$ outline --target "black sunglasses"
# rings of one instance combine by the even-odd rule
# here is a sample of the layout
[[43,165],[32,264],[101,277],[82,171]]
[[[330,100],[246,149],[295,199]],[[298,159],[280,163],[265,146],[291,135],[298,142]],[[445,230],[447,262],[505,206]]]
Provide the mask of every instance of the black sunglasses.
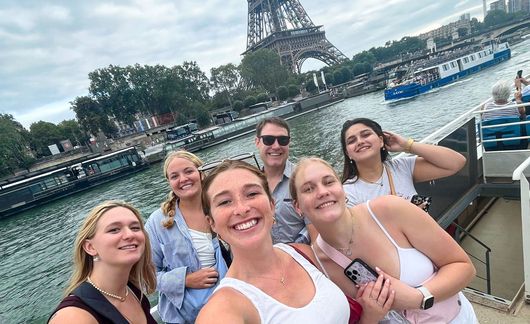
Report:
[[279,145],[282,146],[286,146],[288,145],[290,141],[290,137],[288,136],[279,136],[267,135],[263,135],[259,137],[262,139],[264,145],[269,146],[273,145],[276,140],[277,140]]
[[260,169],[260,166],[254,154],[255,153],[242,153],[244,154],[240,154],[233,156],[232,156],[226,159],[215,161],[208,163],[204,164],[197,169],[200,171],[205,172],[207,173],[225,161],[230,160],[246,161],[244,160],[253,160],[253,161],[258,169]]

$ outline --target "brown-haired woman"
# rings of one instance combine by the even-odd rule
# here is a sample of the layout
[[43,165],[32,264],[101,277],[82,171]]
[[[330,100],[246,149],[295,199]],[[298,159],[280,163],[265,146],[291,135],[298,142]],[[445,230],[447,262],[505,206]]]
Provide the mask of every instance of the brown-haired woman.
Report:
[[[455,174],[465,165],[466,159],[461,154],[446,147],[415,142],[411,137],[408,140],[397,134],[387,131],[383,131],[379,123],[367,118],[358,118],[344,122],[341,132],[341,144],[344,160],[342,181],[348,200],[348,206],[354,206],[383,195],[396,195],[410,201],[417,193],[413,183],[428,181],[445,177]],[[390,160],[389,152],[405,152],[415,154],[415,156],[400,157]]]
[[152,264],[149,240],[144,229],[143,222],[138,211],[127,203],[116,201],[109,201],[95,207],[87,216],[77,235],[74,250],[74,270],[62,301],[50,319],[49,323],[127,323],[157,323],[150,314],[150,308],[149,303],[145,295],[154,292],[155,284],[155,273]]
[[[354,319],[350,318],[350,309],[346,296],[312,264],[315,260],[309,246],[301,244],[288,245],[281,243],[272,246],[271,230],[274,220],[274,204],[265,175],[254,167],[242,161],[225,161],[212,171],[204,180],[202,197],[204,212],[208,217],[212,227],[231,246],[233,261],[227,274],[197,318],[197,323],[319,323],[328,323],[339,324],[358,319],[359,313],[354,314]],[[393,295],[389,290],[389,283],[384,284],[382,275],[376,283],[365,287],[359,297],[368,301],[361,322],[374,323],[386,313],[391,306]]]
[[167,323],[193,323],[197,315],[217,284],[219,278],[223,278],[227,270],[227,266],[222,256],[219,240],[211,230],[210,226],[203,212],[201,201],[201,194],[202,190],[201,177],[198,167],[202,165],[202,161],[194,154],[184,151],[177,151],[169,154],[165,159],[163,172],[171,189],[167,199],[162,206],[151,214],[146,224],[146,229],[151,240],[153,259],[157,273],[157,289],[159,293],[158,311],[162,320]]

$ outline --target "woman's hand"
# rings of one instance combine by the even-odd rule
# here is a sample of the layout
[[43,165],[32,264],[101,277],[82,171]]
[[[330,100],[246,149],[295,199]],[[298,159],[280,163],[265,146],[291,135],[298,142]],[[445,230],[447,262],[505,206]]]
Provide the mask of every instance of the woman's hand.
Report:
[[213,268],[204,268],[192,273],[186,274],[185,285],[188,288],[193,288],[198,289],[209,288],[215,285],[218,280],[218,275],[217,271]]
[[386,139],[387,139],[387,143],[385,146],[386,149],[391,152],[402,152],[405,150],[407,143],[407,139],[406,139],[399,135],[395,133],[388,131],[384,131],[383,133]]
[[407,309],[416,309],[420,307],[421,302],[423,295],[415,288],[411,287],[397,279],[383,272],[380,268],[376,267],[379,277],[384,276],[386,281],[391,281],[392,289],[395,293],[397,297],[393,302],[392,308],[400,310]]
[[360,323],[377,323],[385,316],[392,306],[394,300],[395,292],[390,289],[390,277],[386,277],[381,274],[375,282],[371,282],[361,286],[358,290],[356,297],[356,300],[363,306],[363,312]]

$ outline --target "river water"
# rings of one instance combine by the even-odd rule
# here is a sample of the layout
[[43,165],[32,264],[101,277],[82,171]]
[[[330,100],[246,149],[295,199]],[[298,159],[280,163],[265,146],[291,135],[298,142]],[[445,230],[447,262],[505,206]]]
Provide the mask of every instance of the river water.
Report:
[[[104,200],[119,199],[132,203],[146,217],[161,204],[168,191],[159,163],[142,172],[125,179],[106,184],[89,191],[73,195],[0,221],[1,233],[0,238],[0,323],[43,323],[60,299],[71,270],[71,251],[76,232],[84,217],[91,208]],[[500,79],[513,80],[517,70],[522,69],[530,73],[530,39],[512,47],[512,59],[453,84],[409,100],[385,104],[382,91],[348,99],[327,108],[290,120],[292,141],[291,156],[293,160],[309,155],[316,155],[329,161],[340,171],[341,162],[339,137],[342,124],[347,118],[366,117],[376,120],[386,129],[406,136],[421,139],[483,101],[489,97],[491,85]],[[254,135],[250,135],[198,152],[199,156],[207,162],[246,152],[256,152],[253,139]]]

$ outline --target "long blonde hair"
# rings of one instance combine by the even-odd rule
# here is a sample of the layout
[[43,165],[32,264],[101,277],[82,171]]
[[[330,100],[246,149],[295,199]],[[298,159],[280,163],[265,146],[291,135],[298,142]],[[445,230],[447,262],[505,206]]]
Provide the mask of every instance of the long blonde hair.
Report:
[[[161,208],[164,215],[166,216],[162,223],[163,226],[168,229],[172,227],[174,224],[175,208],[177,199],[178,199],[177,195],[171,190],[168,195],[166,200],[161,204]],[[187,160],[193,163],[197,169],[199,167],[204,163],[197,156],[189,152],[182,150],[169,153],[166,157],[164,162],[163,169],[164,176],[169,182],[168,174],[167,174],[170,163],[176,158],[182,158]]]
[[312,156],[310,157],[305,157],[300,160],[292,172],[289,183],[289,189],[291,197],[294,203],[298,201],[298,192],[296,186],[296,180],[300,171],[305,165],[316,162],[322,164],[331,170],[336,179],[340,181],[340,178],[334,168],[326,161],[318,157]]
[[86,252],[83,247],[86,240],[94,237],[98,222],[105,213],[114,208],[119,207],[127,208],[134,213],[138,220],[142,231],[145,237],[145,250],[139,261],[133,266],[129,274],[128,280],[146,294],[150,294],[154,292],[156,287],[156,275],[152,260],[150,241],[144,227],[143,221],[138,210],[126,203],[121,201],[106,201],[92,209],[85,219],[78,232],[75,242],[73,254],[73,258],[74,268],[68,285],[65,291],[65,296],[67,296],[83,282],[84,282],[91,273],[94,265],[93,257]]

